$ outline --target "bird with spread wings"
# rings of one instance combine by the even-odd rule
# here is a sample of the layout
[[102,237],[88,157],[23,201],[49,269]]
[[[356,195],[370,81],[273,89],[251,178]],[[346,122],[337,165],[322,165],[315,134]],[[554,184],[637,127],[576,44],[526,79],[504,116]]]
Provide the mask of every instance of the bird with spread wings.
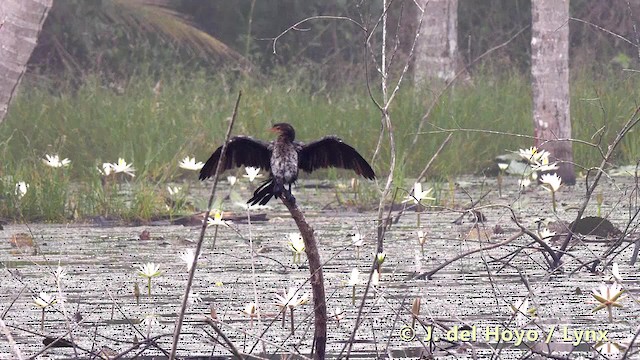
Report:
[[[356,174],[371,180],[375,179],[375,173],[366,160],[352,147],[335,136],[327,136],[307,144],[295,141],[295,130],[289,123],[278,123],[273,125],[271,130],[279,134],[277,139],[269,143],[246,136],[237,136],[230,139],[228,143],[224,161],[221,167],[221,171],[241,166],[252,167],[258,167],[270,173],[269,178],[256,189],[253,196],[248,202],[253,205],[257,204],[264,205],[274,196],[278,198],[282,195],[292,201],[296,200],[291,194],[291,184],[297,180],[299,169],[309,173],[320,168],[334,167],[353,170]],[[223,147],[219,147],[214,152],[201,170],[199,178],[203,180],[214,176]],[[289,186],[288,193],[285,188],[285,184]]]

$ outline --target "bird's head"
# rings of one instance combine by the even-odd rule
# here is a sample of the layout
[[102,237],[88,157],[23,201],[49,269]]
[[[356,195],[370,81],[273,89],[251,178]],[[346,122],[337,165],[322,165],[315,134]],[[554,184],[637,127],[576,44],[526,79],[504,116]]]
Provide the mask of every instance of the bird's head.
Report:
[[292,142],[295,138],[295,131],[293,127],[289,124],[287,123],[275,123],[271,129],[271,131],[278,133],[280,136],[285,137],[291,140]]

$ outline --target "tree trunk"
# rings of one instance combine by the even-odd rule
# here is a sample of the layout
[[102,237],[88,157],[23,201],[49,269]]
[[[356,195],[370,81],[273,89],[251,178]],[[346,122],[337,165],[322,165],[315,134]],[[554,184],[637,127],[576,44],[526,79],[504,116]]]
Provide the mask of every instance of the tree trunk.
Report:
[[418,5],[424,10],[424,14],[418,11],[418,23],[422,18],[422,23],[419,36],[416,45],[414,72],[414,80],[416,84],[420,84],[429,79],[441,79],[447,81],[452,80],[456,72],[458,61],[457,28],[457,16],[458,0],[418,0]]
[[550,152],[553,161],[559,161],[557,173],[565,184],[575,184],[575,175],[573,164],[572,143],[566,139],[571,138],[569,79],[569,26],[568,22],[569,14],[569,0],[532,0],[532,37],[531,41],[532,65],[533,115],[536,146]]
[[53,0],[0,0],[0,123],[4,120],[13,94],[26,68],[27,63],[35,46],[44,21],[52,4]]

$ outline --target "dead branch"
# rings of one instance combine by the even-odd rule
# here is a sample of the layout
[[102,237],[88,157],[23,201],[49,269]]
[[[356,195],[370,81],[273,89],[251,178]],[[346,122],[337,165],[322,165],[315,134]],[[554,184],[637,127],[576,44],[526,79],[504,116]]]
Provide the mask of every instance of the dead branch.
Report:
[[314,308],[315,325],[313,357],[315,359],[324,359],[326,351],[327,317],[324,283],[323,279],[322,264],[315,237],[313,228],[309,225],[300,209],[295,202],[289,200],[293,197],[289,193],[288,196],[280,196],[283,203],[288,209],[298,228],[299,229],[305,244],[305,250],[309,263],[309,269],[311,274],[310,281],[313,296]]
[[434,274],[450,264],[460,259],[478,252],[489,250],[505,245],[513,241],[521,236],[525,234],[525,232],[521,231],[516,234],[512,236],[501,242],[484,247],[468,251],[453,258],[447,261],[433,269],[429,271],[421,273],[413,277],[413,279],[420,278],[426,276],[426,278],[430,280]]
[[561,265],[561,256],[565,253],[576,229],[578,222],[581,218],[589,202],[594,191],[598,184],[600,179],[604,172],[605,167],[613,155],[615,149],[626,135],[640,120],[638,116],[640,112],[640,108],[637,108],[629,119],[618,133],[613,142],[608,147],[608,149],[596,173],[595,178],[591,184],[588,183],[588,175],[586,180],[587,184],[585,198],[578,211],[575,219],[559,250],[556,252],[557,258],[554,262],[553,267],[556,268]]

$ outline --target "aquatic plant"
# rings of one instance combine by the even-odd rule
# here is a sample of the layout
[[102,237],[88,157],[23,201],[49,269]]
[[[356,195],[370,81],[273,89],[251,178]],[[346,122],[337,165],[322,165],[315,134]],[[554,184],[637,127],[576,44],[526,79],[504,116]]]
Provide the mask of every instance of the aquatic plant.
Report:
[[211,211],[215,214],[213,218],[209,217],[207,223],[208,226],[214,226],[214,237],[212,242],[211,249],[214,249],[218,233],[218,229],[220,226],[225,227],[230,227],[231,221],[223,220],[223,211],[219,209],[215,209]]
[[178,166],[183,169],[188,170],[195,171],[199,171],[204,165],[204,163],[200,162],[196,162],[195,157],[191,157],[187,156],[182,160],[180,161]]
[[299,264],[301,260],[301,255],[305,250],[305,244],[303,239],[300,233],[288,233],[288,247],[292,250],[293,258],[293,264]]
[[540,179],[541,183],[543,184],[545,188],[551,192],[552,196],[552,203],[554,214],[556,211],[556,197],[555,195],[562,183],[561,178],[557,174],[553,173],[554,174],[543,174]]
[[274,299],[277,306],[281,308],[282,316],[282,327],[285,327],[285,323],[287,308],[290,312],[291,322],[291,333],[293,336],[295,327],[294,320],[294,309],[299,306],[308,303],[309,293],[300,294],[299,288],[294,287],[290,287],[287,291],[283,291],[283,295],[276,294]]
[[609,322],[613,322],[613,308],[616,307],[621,308],[624,306],[619,303],[625,297],[621,297],[625,290],[616,282],[609,284],[601,283],[597,289],[593,289],[591,294],[599,303],[599,305],[591,311],[594,313],[602,309],[606,309],[608,313]]
[[143,265],[138,265],[139,275],[147,279],[148,283],[148,296],[151,296],[152,278],[159,276],[161,273],[159,265],[150,262]]
[[37,307],[41,309],[42,313],[41,314],[41,331],[44,331],[45,312],[47,308],[48,308],[57,302],[56,297],[45,292],[40,292],[38,296],[34,297],[33,298],[34,303]]

